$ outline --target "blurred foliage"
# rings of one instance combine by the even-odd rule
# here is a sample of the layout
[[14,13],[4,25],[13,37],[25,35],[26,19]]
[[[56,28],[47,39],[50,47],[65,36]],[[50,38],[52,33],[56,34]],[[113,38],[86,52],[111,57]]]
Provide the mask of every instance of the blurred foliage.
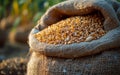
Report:
[[[63,1],[65,0],[0,0],[0,20],[3,18],[5,18],[9,16],[10,16],[14,17],[14,21],[13,26],[16,27],[17,27],[17,24],[24,25],[29,24],[29,22],[31,22],[36,23],[37,21],[43,14],[47,9],[53,5]],[[120,0],[117,0],[119,1],[120,1]]]
[[23,25],[28,24],[30,22],[36,23],[37,21],[49,7],[62,1],[65,1],[63,0],[0,0],[0,20],[3,18],[8,18],[6,17],[10,16],[14,17],[14,21],[13,26],[16,27],[17,27],[18,24]]
[[17,28],[20,23],[21,19],[20,17],[17,17],[14,22],[13,25],[12,31],[13,29],[13,31]]
[[120,0],[116,0],[119,1],[120,3]]

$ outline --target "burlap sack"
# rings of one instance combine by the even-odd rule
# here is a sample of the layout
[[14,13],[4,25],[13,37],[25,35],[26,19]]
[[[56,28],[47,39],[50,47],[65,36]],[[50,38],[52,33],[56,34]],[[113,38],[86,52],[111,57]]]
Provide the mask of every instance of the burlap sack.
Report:
[[[120,75],[120,35],[120,31],[119,13],[120,8],[119,10],[120,5],[117,1],[113,0],[70,0],[63,2],[53,6],[43,15],[38,24],[35,28],[33,28],[29,36],[29,42],[30,48],[33,52],[31,56],[30,60],[28,64],[28,71],[27,75]],[[64,18],[77,15],[82,15],[89,14],[96,11],[97,11],[101,12],[105,19],[104,24],[104,28],[107,32],[108,31],[104,36],[99,39],[88,42],[75,43],[67,45],[57,44],[59,45],[48,44],[39,42],[34,36],[36,33],[50,25],[55,23],[63,19]]]

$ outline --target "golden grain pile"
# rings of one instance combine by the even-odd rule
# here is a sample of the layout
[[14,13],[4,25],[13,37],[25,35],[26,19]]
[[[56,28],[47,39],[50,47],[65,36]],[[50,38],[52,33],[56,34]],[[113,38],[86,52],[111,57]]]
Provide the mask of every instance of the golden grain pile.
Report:
[[87,41],[86,42],[97,39],[104,35],[106,32],[103,27],[104,18],[103,17],[100,13],[95,13],[90,15],[78,16],[70,17],[61,21],[60,21],[55,24],[51,25],[45,29],[36,34],[35,35],[36,38],[41,42],[47,43],[50,44],[67,44],[78,43],[83,42]]

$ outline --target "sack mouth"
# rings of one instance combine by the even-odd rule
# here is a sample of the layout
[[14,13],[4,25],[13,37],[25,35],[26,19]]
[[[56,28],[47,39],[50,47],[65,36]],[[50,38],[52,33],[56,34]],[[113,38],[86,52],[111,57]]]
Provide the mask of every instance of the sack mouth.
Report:
[[[44,43],[38,41],[34,36],[34,34],[38,33],[41,30],[34,28],[33,28],[29,36],[29,45],[32,50],[41,53],[45,54],[47,56],[51,56],[67,58],[74,58],[84,56],[91,55],[102,52],[109,49],[113,48],[117,48],[120,47],[120,43],[116,43],[119,42],[120,42],[120,35],[116,35],[116,34],[120,34],[120,24],[114,9],[111,4],[110,4],[105,1],[101,0],[102,1],[93,0],[93,2],[92,3],[88,1],[84,2],[79,2],[83,0],[77,0],[78,2],[73,2],[75,1],[74,0],[70,0],[73,1],[72,3],[69,3],[69,1],[66,1],[61,4],[61,3],[54,6],[49,9],[42,17],[40,22],[40,26],[41,25],[45,27],[43,29],[50,25],[51,25],[61,20],[62,19],[72,16],[79,15],[88,15],[92,13],[97,11],[101,13],[103,16],[105,20],[103,25],[105,30],[108,31],[104,36],[96,40],[94,40],[90,42],[84,42],[71,44],[65,45],[59,45],[61,44],[56,45]],[[73,12],[72,10],[71,12],[71,8],[74,8]],[[64,17],[59,17],[62,15]],[[68,4],[66,4],[67,2]],[[63,8],[63,4],[64,6]],[[47,15],[48,14],[50,15]]]

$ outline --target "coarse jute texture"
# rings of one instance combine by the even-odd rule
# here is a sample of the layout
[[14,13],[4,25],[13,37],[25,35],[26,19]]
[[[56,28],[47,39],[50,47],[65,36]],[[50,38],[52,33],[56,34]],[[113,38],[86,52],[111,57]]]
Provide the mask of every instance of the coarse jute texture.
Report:
[[80,58],[68,59],[62,58],[48,57],[41,55],[40,55],[37,53],[33,53],[31,57],[31,59],[28,64],[28,75],[119,75],[120,73],[120,49],[114,49],[111,51],[105,51],[105,52],[90,56]]
[[35,35],[36,38],[41,42],[47,43],[50,44],[70,44],[75,43],[86,42],[94,40],[99,38],[105,34],[107,32],[104,29],[103,24],[104,20],[103,16],[99,13],[94,13],[90,15],[79,16],[71,17],[56,23],[57,24],[54,24],[43,30],[36,34]]
[[[33,28],[29,36],[29,44],[31,51],[32,49],[32,54],[30,60],[28,64],[27,73],[27,75],[120,75],[120,34],[120,22],[118,18],[119,18],[119,11],[120,3],[114,0],[70,0],[63,2],[53,6],[43,15],[38,24],[35,28]],[[34,35],[50,25],[57,23],[59,21],[60,21],[65,18],[73,16],[79,16],[88,15],[96,11],[96,10],[102,14],[105,20],[104,19],[103,26],[104,28],[107,33],[105,35],[98,39],[88,42],[84,42],[68,44],[57,44],[57,45],[39,42],[35,37]]]

